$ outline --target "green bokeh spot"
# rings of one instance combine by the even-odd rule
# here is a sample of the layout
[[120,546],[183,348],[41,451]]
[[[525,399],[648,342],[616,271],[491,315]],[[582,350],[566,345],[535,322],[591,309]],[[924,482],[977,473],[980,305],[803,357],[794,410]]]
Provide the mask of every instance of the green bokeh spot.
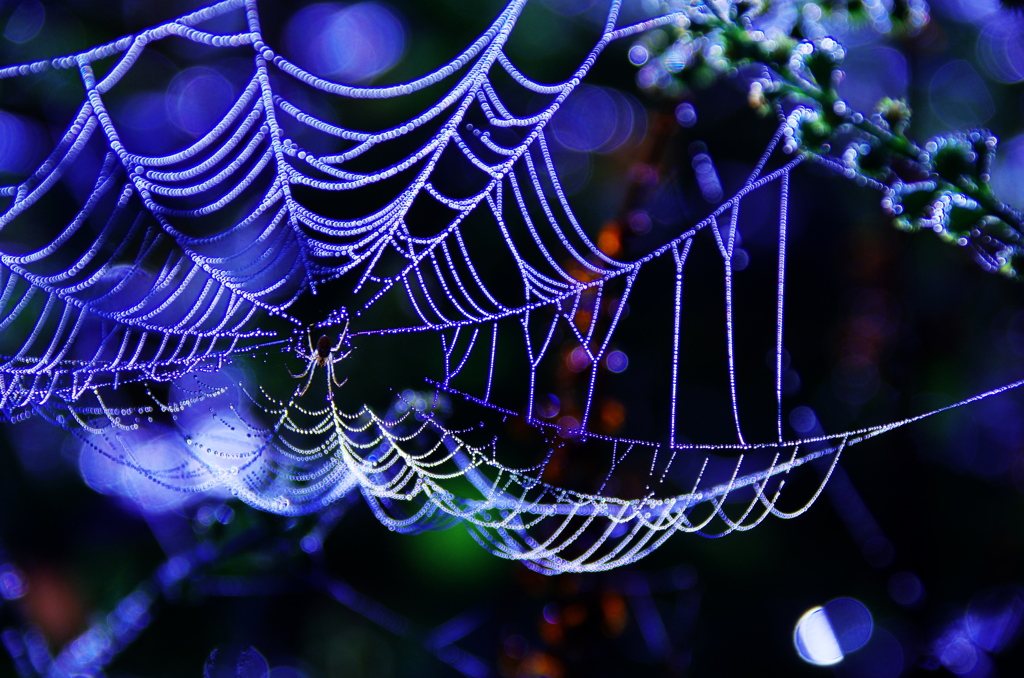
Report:
[[504,561],[493,556],[479,546],[462,526],[457,525],[450,529],[438,531],[428,531],[420,534],[403,536],[401,544],[407,554],[408,562],[414,563],[419,574],[424,577],[434,581],[438,580],[467,583],[483,583],[500,575],[504,567]]

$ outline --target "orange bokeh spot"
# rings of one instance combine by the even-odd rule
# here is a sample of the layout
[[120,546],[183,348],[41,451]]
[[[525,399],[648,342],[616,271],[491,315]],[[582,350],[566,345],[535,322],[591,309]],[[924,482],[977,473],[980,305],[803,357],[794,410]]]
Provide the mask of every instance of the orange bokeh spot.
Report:
[[564,629],[560,623],[552,623],[542,619],[539,626],[540,636],[547,645],[552,646],[560,645],[564,640]]
[[602,426],[607,433],[615,433],[621,428],[625,421],[626,411],[624,405],[617,400],[611,399],[606,399],[601,405],[600,414]]
[[622,248],[621,235],[621,228],[617,222],[612,221],[605,224],[599,233],[597,243],[599,249],[605,254],[612,257],[616,256],[620,253]]
[[625,600],[621,595],[613,592],[609,592],[602,595],[601,602],[601,606],[604,617],[604,624],[606,633],[611,637],[616,637],[622,634],[628,621],[628,613]]
[[582,266],[575,260],[562,262],[563,269],[578,282],[585,283],[591,282],[599,277],[596,272]]
[[563,619],[566,626],[571,627],[578,626],[584,622],[588,615],[586,607],[579,603],[574,603],[565,607],[562,614]]
[[520,666],[518,676],[531,677],[563,678],[564,674],[564,668],[561,661],[548,653],[535,652],[529,654],[523,661]]
[[87,610],[81,591],[72,578],[62,569],[47,564],[27,569],[28,589],[24,599],[25,613],[39,628],[47,639],[57,646],[63,645],[83,631],[87,624]]

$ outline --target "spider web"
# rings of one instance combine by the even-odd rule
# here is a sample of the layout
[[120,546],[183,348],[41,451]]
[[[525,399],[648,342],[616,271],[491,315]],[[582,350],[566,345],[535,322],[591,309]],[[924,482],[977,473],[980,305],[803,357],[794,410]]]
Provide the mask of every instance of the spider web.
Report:
[[[83,473],[99,488],[144,498],[158,491],[195,494],[226,490],[260,508],[288,515],[316,511],[358,488],[382,523],[408,532],[461,522],[487,550],[549,572],[608,569],[646,555],[677,531],[718,535],[754,527],[769,515],[798,516],[817,498],[844,448],[930,414],[858,430],[788,439],[783,426],[788,211],[793,171],[802,159],[782,151],[803,112],[785,118],[740,190],[701,221],[632,261],[605,254],[569,203],[548,138],[548,125],[612,41],[708,11],[703,5],[639,23],[619,25],[620,2],[611,2],[600,37],[569,78],[549,85],[533,81],[515,66],[504,49],[526,2],[513,0],[469,47],[441,67],[409,82],[371,88],[330,82],[300,68],[265,43],[255,2],[230,0],[81,54],[0,69],[0,79],[43,79],[54,71],[77,73],[84,99],[49,157],[33,172],[1,190],[4,240],[0,318],[5,357],[0,369],[0,406],[11,421],[37,414],[68,428],[83,441]],[[126,146],[107,104],[148,48],[173,38],[248,56],[253,69],[227,113],[192,144],[170,155],[145,155]],[[303,322],[333,333],[350,323],[355,362],[385,367],[391,351],[422,355],[420,370],[433,391],[391,393],[383,416],[358,393],[316,377],[308,392],[288,378],[283,364],[297,356],[318,371]],[[659,376],[654,421],[618,429],[606,393],[632,393],[607,362],[624,334],[646,331],[635,300],[665,333],[664,350],[645,357]],[[753,292],[735,277],[742,218],[754,198],[771,204],[777,235],[772,289]],[[683,392],[702,367],[705,341],[718,341],[728,393],[728,437],[692,443],[695,407]],[[404,100],[417,112],[369,132],[342,123],[350,107]],[[556,422],[545,413],[545,396],[568,361],[575,375],[567,389],[574,417]],[[704,308],[705,287],[688,283],[695,260],[716,263],[721,305]],[[43,197],[82,183],[72,217],[58,222]],[[809,463],[822,469],[794,503],[781,493],[794,470]],[[749,378],[741,333],[774,357],[770,369]],[[232,33],[214,33],[206,24],[233,15],[244,28]],[[950,406],[956,407],[1020,385],[1019,381]],[[422,352],[423,336],[436,337],[440,353]],[[754,401],[768,404],[769,416],[747,414]],[[40,236],[38,223],[64,225]],[[566,472],[585,462],[587,473]]]

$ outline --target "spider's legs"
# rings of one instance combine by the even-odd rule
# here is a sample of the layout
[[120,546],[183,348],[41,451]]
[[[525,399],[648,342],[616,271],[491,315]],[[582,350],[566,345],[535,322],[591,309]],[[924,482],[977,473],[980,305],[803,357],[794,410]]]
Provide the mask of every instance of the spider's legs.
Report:
[[304,376],[307,372],[309,376],[307,380],[301,391],[299,392],[297,397],[302,397],[307,391],[312,382],[313,378],[315,374],[314,367],[316,363],[314,360],[311,360],[309,366],[306,371],[300,376]]
[[[311,331],[307,328],[307,340],[309,347],[309,362],[306,369],[302,373],[298,374],[293,373],[286,365],[286,369],[293,378],[302,378],[308,375],[315,364],[315,360],[312,357],[316,355],[311,338]],[[306,389],[302,389],[304,394]],[[306,387],[308,390],[308,383]]]
[[332,401],[334,394],[332,384],[339,388],[348,380],[346,379],[339,383],[336,378],[334,372],[334,361],[328,361],[325,366],[325,368],[327,375],[327,382],[328,392],[327,399]]
[[346,356],[342,356],[338,358],[334,358],[328,362],[327,367],[328,371],[329,379],[336,387],[340,388],[347,382],[347,378],[343,380],[339,383],[336,378],[334,371],[334,364],[348,355],[346,353]]
[[347,335],[349,325],[349,321],[346,319],[345,325],[340,335],[337,343],[331,350],[332,353],[338,351],[341,347]]
[[304,377],[309,374],[315,364],[315,360],[310,360],[306,369],[302,373],[298,374],[293,373],[286,365],[286,369],[293,378],[299,379]]

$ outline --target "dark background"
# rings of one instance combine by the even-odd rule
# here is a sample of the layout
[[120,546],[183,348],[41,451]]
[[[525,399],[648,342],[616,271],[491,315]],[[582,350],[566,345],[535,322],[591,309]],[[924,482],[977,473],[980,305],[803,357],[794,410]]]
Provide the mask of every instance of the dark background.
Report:
[[[1012,393],[899,429],[850,449],[819,503],[795,521],[769,520],[753,531],[715,540],[680,534],[642,562],[605,574],[542,576],[484,553],[461,528],[410,536],[390,533],[355,496],[312,559],[297,546],[316,520],[286,521],[235,503],[220,521],[208,518],[217,501],[161,515],[139,513],[127,500],[100,495],[80,481],[74,451],[61,432],[33,422],[5,427],[0,484],[0,539],[28,582],[28,594],[13,605],[57,649],[110,609],[178,549],[256,532],[263,541],[187,580],[154,608],[152,625],[109,666],[108,675],[199,676],[211,651],[220,647],[215,671],[230,669],[233,653],[252,645],[265,657],[275,676],[454,676],[458,667],[508,676],[730,675],[920,675],[954,669],[975,677],[1017,674],[1024,662],[1016,630],[1023,609],[1024,400]],[[891,421],[1024,377],[1024,301],[1020,284],[985,274],[967,255],[929,235],[896,232],[879,206],[880,195],[807,165],[794,173],[790,295],[795,309],[786,341],[802,380],[799,397],[831,432]],[[752,112],[738,83],[726,80],[688,95],[698,111],[698,124],[686,129],[672,123],[676,101],[641,93],[623,41],[604,52],[589,82],[628,92],[648,110],[648,132],[659,140],[592,157],[591,182],[572,198],[591,233],[626,210],[645,209],[657,218],[649,236],[625,236],[626,255],[650,250],[652,242],[698,221],[712,208],[693,190],[691,143],[704,141],[719,170],[727,196],[738,187],[775,127]],[[1022,133],[1022,86],[987,60],[979,38],[992,22],[1019,21],[1010,11],[936,4],[932,22],[920,35],[885,44],[907,59],[905,91],[889,69],[866,67],[855,56],[881,44],[850,45],[849,99],[871,101],[875,92],[907,96],[916,115],[910,131],[918,140],[956,128],[986,125],[1003,140],[994,182],[1012,202],[1024,184],[1015,137]],[[73,52],[173,17],[192,7],[183,3],[88,3],[45,4],[45,21],[37,35],[23,44],[0,38],[3,64]],[[498,4],[449,2],[391,4],[406,23],[406,57],[379,82],[405,79],[445,60],[469,42],[498,10]],[[555,78],[591,46],[596,31],[589,14],[563,2],[530,6],[516,30],[509,52],[530,75]],[[882,650],[854,653],[833,669],[803,663],[792,645],[793,628],[804,611],[839,597],[855,597],[871,611]],[[355,378],[401,382],[403,365],[355,363]],[[981,616],[1003,623],[1002,642],[987,648],[971,621]],[[657,169],[657,182],[628,192],[638,161]],[[340,602],[325,594],[326,580],[358,592]],[[0,26],[18,11],[19,2],[0,2]],[[293,10],[263,5],[265,24]],[[752,259],[775,245],[748,241]],[[844,359],[853,353],[866,358],[855,371]],[[917,598],[905,591],[915,577],[922,587]],[[25,113],[33,104],[16,101],[11,109]],[[0,674],[14,675],[11,663],[2,661]]]

